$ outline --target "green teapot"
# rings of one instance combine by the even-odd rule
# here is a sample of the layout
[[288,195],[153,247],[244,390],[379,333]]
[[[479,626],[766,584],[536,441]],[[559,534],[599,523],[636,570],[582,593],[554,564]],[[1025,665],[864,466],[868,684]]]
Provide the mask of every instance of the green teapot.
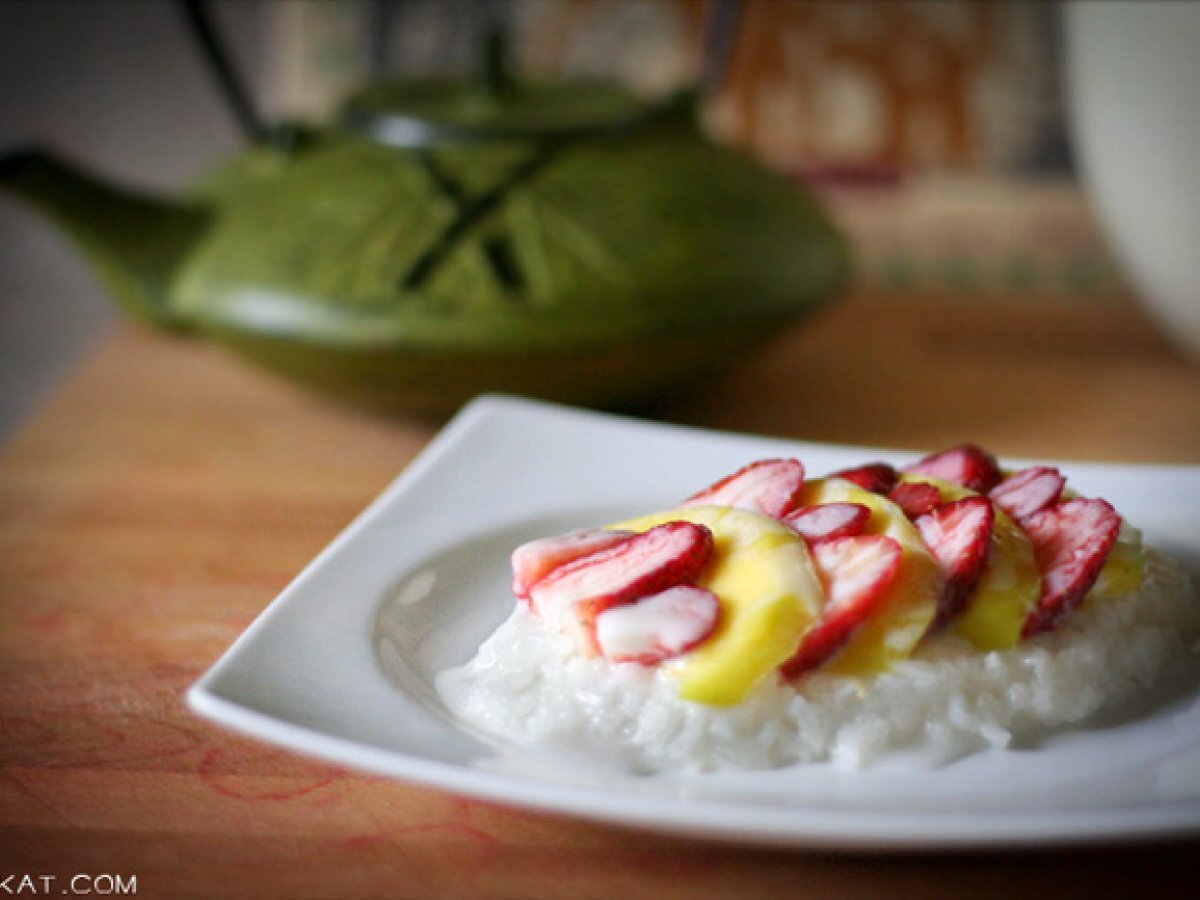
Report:
[[443,415],[482,391],[498,391],[603,407],[631,407],[723,371],[831,295],[845,280],[849,258],[843,242],[815,202],[789,181],[703,135],[692,97],[650,104],[615,84],[591,80],[517,80],[492,59],[488,77],[475,82],[428,79],[369,85],[346,100],[333,123],[321,128],[278,127],[175,200],[120,188],[41,149],[20,150],[0,159],[0,185],[42,210],[66,230],[90,257],[115,299],[132,315],[157,326],[213,338],[250,360],[318,390],[374,407]]

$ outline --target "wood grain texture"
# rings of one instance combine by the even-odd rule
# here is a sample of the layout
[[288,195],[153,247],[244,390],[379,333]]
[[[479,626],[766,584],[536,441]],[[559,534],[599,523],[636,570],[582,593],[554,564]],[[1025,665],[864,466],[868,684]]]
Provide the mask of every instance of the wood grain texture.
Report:
[[1200,362],[1188,363],[1127,303],[1101,305],[1068,298],[1031,300],[981,296],[969,299],[895,297],[889,300],[858,298],[832,309],[807,326],[786,333],[766,354],[712,392],[669,409],[668,416],[718,427],[832,442],[916,449],[936,448],[971,439],[1004,455],[1132,462],[1200,463]]
[[[228,735],[194,718],[181,696],[286,583],[402,469],[437,430],[435,424],[378,419],[313,400],[204,346],[125,329],[108,341],[0,456],[0,878],[10,873],[134,872],[141,897],[900,897],[1181,896],[1197,875],[1197,841],[1034,854],[856,857],[737,848],[679,840],[521,811],[346,771]],[[971,437],[1005,454],[1200,463],[1200,374],[1174,355],[1130,308],[1036,307],[996,300],[994,308],[926,299],[907,304],[857,296],[781,340],[757,361],[704,396],[663,404],[668,419],[810,439],[922,448]]]

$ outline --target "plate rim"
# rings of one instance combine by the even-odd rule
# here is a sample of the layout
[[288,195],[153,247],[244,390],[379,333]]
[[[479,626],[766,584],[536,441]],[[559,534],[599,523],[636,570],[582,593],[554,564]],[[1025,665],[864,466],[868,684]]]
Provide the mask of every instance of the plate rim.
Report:
[[[1018,814],[832,809],[820,810],[811,803],[797,809],[782,810],[731,800],[664,797],[656,794],[616,793],[594,786],[583,786],[476,768],[368,744],[274,716],[220,692],[215,685],[259,633],[268,629],[310,577],[372,523],[411,484],[417,484],[442,456],[487,419],[497,415],[528,412],[575,421],[603,421],[639,429],[811,448],[916,456],[920,452],[815,442],[658,422],[491,393],[476,398],[461,409],[351,521],[289,583],[186,692],[186,703],[196,715],[239,733],[315,759],[450,792],[569,817],[681,836],[742,844],[854,853],[1042,849],[1182,838],[1200,834],[1200,803],[1163,807],[1057,811]],[[1200,465],[1057,461],[1073,468],[1179,470],[1200,475]],[[704,816],[704,812],[736,813],[740,823],[729,825]]]

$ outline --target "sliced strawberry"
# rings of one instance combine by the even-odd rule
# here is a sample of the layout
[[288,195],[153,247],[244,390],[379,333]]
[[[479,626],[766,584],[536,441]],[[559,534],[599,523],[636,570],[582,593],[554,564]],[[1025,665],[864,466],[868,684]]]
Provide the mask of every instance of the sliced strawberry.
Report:
[[877,535],[860,535],[816,543],[811,550],[818,576],[825,590],[826,601],[819,621],[804,637],[795,655],[780,667],[785,677],[793,677],[815,668],[831,656],[850,636],[854,628],[865,620],[896,579],[901,558],[901,548],[893,538]]
[[595,622],[595,639],[600,654],[613,662],[629,662],[652,665],[690,650],[708,638],[716,627],[720,608],[717,597],[711,591],[694,586],[680,585],[631,603],[607,609],[597,615]]
[[834,502],[812,506],[804,507],[786,515],[782,520],[811,544],[819,541],[859,535],[864,529],[870,516],[870,510],[862,504],[847,502]]
[[989,492],[988,497],[1010,516],[1018,521],[1046,509],[1058,501],[1066,480],[1056,468],[1042,466],[1035,466],[1018,471]]
[[1025,622],[1022,635],[1028,636],[1053,629],[1078,606],[1095,583],[1118,536],[1122,519],[1105,500],[1079,498],[1058,503],[1022,520],[1021,524],[1032,543],[1042,583],[1038,604]]
[[981,493],[986,493],[1000,482],[1002,474],[995,457],[987,451],[973,444],[964,444],[959,446],[924,458],[911,466],[905,467],[904,471],[929,475]]
[[894,502],[899,505],[909,519],[913,520],[932,511],[941,502],[941,494],[935,486],[922,482],[905,482],[897,485],[891,490],[888,496]]
[[965,607],[982,575],[988,560],[995,519],[994,507],[988,498],[973,496],[940,504],[931,511],[915,519],[914,523],[945,577],[945,585],[941,594],[934,627],[945,623]]
[[684,501],[683,506],[714,505],[743,508],[774,517],[780,517],[795,507],[804,481],[804,468],[797,459],[767,459],[753,462]]
[[613,546],[633,536],[633,532],[593,528],[573,531],[560,535],[531,541],[517,548],[511,556],[513,595],[526,600],[533,585],[556,569],[575,560]]
[[892,465],[882,462],[876,462],[861,466],[832,473],[830,477],[838,477],[852,482],[867,491],[885,495],[897,484],[898,474]]
[[613,546],[566,564],[535,583],[530,592],[531,610],[561,629],[575,633],[585,651],[594,652],[594,618],[606,609],[642,598],[692,580],[697,576],[712,554],[713,536],[706,527],[683,521],[672,521],[635,535]]

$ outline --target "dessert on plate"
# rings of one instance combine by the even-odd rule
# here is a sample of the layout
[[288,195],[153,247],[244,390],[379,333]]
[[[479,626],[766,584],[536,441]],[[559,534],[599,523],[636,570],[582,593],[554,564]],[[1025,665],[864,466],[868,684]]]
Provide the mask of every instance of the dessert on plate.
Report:
[[1140,533],[1105,500],[1076,495],[1057,468],[1039,465],[1006,472],[991,453],[968,443],[900,468],[879,461],[809,479],[797,458],[754,461],[668,510],[529,542],[512,552],[513,613],[466,666],[445,674],[439,684],[449,708],[481,731],[519,743],[579,750],[641,772],[768,768],[824,760],[855,767],[898,748],[918,748],[931,760],[942,760],[1077,721],[1143,691],[1200,650],[1200,606],[1185,575],[1173,562],[1143,546]]

